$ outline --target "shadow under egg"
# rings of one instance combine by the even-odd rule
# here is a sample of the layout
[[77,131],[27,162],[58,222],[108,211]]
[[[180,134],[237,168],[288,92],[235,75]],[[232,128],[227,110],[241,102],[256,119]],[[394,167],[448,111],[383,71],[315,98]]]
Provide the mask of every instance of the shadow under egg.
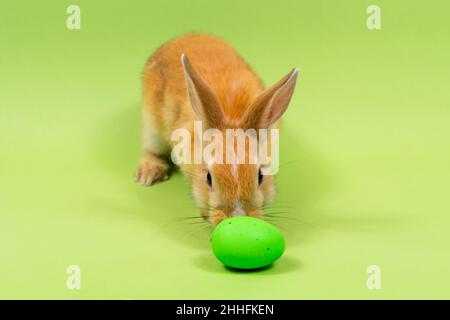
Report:
[[238,269],[226,266],[225,266],[216,259],[212,253],[205,253],[195,257],[193,260],[194,265],[201,270],[212,273],[221,274],[244,274],[253,275],[270,274],[274,275],[291,273],[302,269],[304,265],[301,261],[291,256],[283,256],[275,262],[270,265],[261,268],[253,269]]

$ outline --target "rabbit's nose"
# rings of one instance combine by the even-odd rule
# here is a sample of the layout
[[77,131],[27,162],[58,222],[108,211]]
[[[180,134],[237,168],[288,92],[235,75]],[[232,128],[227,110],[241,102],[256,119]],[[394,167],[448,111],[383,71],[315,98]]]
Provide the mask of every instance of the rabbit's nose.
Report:
[[232,216],[234,217],[241,216],[245,216],[246,214],[246,213],[243,209],[240,203],[238,203],[235,207],[233,211],[232,212]]

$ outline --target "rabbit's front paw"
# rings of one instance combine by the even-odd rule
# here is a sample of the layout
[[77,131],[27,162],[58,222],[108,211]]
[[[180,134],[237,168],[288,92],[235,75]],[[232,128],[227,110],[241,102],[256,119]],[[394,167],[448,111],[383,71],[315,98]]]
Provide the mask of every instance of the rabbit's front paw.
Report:
[[163,160],[154,156],[145,155],[141,161],[135,173],[135,181],[143,186],[150,186],[158,182],[166,181],[169,177],[168,175],[169,165]]

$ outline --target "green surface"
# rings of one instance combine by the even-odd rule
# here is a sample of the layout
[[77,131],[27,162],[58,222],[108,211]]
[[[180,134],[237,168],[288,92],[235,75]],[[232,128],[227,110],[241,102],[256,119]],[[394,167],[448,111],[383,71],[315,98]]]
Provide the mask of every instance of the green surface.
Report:
[[211,237],[211,247],[215,256],[226,266],[241,269],[253,269],[267,267],[277,260],[283,253],[285,246],[285,241],[279,230],[272,224],[256,218],[245,216],[229,218],[224,220],[215,227]]
[[[366,27],[366,8],[373,1],[93,1],[81,0],[82,30],[66,30],[66,8],[72,1],[2,1],[0,12],[0,298],[299,298],[450,298],[450,206],[449,202],[450,178],[450,3],[446,1],[375,1],[382,9],[382,31],[369,31]],[[177,172],[168,182],[146,189],[131,181],[139,154],[140,73],[149,54],[169,38],[194,30],[214,33],[230,41],[256,69],[267,84],[274,82],[296,65],[301,71],[297,91],[285,116],[285,126],[281,134],[281,158],[276,205],[283,208],[285,218],[274,221],[286,236],[286,252],[273,268],[254,273],[233,273],[223,267],[211,253],[207,228],[181,218],[197,215],[187,184]],[[375,263],[382,271],[382,289],[370,291],[366,286],[366,268]],[[66,289],[67,265],[81,266],[81,290]]]

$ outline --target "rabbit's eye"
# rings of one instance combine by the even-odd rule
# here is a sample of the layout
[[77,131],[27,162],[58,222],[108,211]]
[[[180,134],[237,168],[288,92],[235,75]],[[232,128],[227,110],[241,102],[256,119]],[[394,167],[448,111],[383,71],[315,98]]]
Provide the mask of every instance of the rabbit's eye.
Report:
[[212,178],[210,172],[208,172],[206,176],[207,184],[210,186],[208,187],[212,187]]
[[263,175],[261,169],[259,169],[258,176],[258,185],[261,185],[263,181]]

